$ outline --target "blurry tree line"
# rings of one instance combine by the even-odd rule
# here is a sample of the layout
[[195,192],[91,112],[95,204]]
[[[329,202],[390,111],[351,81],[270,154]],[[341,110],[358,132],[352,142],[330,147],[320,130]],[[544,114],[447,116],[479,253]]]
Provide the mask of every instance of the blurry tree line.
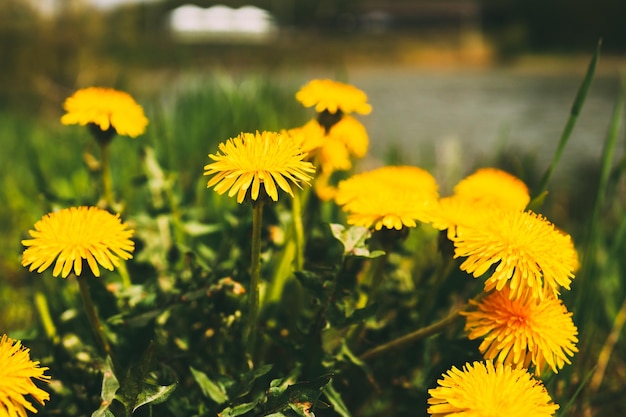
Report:
[[[553,0],[548,2],[539,0],[258,0],[164,0],[132,4],[120,7],[104,14],[86,6],[87,0],[58,0],[64,11],[51,17],[42,17],[29,0],[0,0],[0,107],[25,108],[30,112],[48,103],[57,103],[76,86],[98,81],[97,77],[114,80],[118,88],[124,88],[124,75],[118,70],[122,64],[126,70],[134,68],[186,67],[197,62],[200,56],[222,64],[228,55],[238,63],[246,64],[253,59],[264,59],[273,63],[291,60],[295,62],[316,62],[333,53],[331,39],[346,38],[359,41],[359,17],[367,10],[384,9],[391,6],[418,10],[421,2],[457,5],[467,2],[477,6],[479,11],[477,23],[501,57],[509,57],[519,53],[539,51],[554,52],[590,52],[600,37],[604,39],[604,53],[626,53],[626,26],[622,21],[626,13],[626,2],[619,0]],[[205,7],[221,3],[236,8],[250,3],[271,11],[279,25],[288,35],[279,36],[273,45],[215,45],[181,45],[174,42],[167,30],[167,12],[181,5],[190,3]],[[281,51],[280,47],[304,35],[309,36],[309,45]],[[366,34],[370,39],[374,36],[393,36],[394,24],[392,19],[385,33]],[[421,26],[417,21],[414,27],[408,27],[409,32],[419,33]],[[403,24],[403,34],[407,34],[407,25]],[[311,41],[312,37],[318,37],[321,41]],[[95,79],[86,79],[91,73]]]

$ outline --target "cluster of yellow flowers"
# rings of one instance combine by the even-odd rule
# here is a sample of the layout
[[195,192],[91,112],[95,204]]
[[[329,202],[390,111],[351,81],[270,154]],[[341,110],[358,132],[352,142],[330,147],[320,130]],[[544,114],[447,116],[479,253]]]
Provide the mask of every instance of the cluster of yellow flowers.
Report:
[[[351,113],[368,114],[372,109],[362,91],[350,85],[330,80],[313,80],[298,91],[296,97],[305,107],[315,107],[316,118],[301,127],[277,132],[243,133],[219,145],[219,152],[208,156],[213,162],[205,166],[205,175],[210,176],[207,186],[236,198],[238,202],[267,198],[277,202],[280,189],[293,197],[292,185],[309,184],[316,170],[315,187],[321,200],[333,200],[347,213],[347,223],[377,230],[411,228],[420,223],[429,224],[445,233],[454,246],[454,258],[464,258],[460,268],[477,278],[484,277],[484,297],[479,301],[472,301],[473,309],[463,313],[466,318],[465,328],[470,339],[483,338],[479,348],[486,360],[450,370],[430,393],[428,412],[436,416],[466,415],[479,417],[494,415],[521,416],[550,416],[558,409],[541,383],[533,378],[547,369],[558,372],[576,351],[577,333],[572,317],[558,297],[562,288],[568,289],[578,267],[577,253],[570,237],[542,216],[526,209],[531,199],[526,185],[508,173],[495,169],[481,169],[459,182],[451,196],[441,197],[434,177],[422,168],[407,166],[390,166],[356,174],[334,185],[329,182],[333,172],[352,169],[352,158],[364,157],[368,148],[368,138],[365,128]],[[56,261],[52,275],[82,274],[84,260],[95,277],[100,275],[98,264],[110,270],[133,253],[132,232],[117,216],[96,207],[67,208],[44,216],[31,232],[32,239],[24,240],[23,265],[41,273]],[[93,125],[102,130],[135,136],[143,132],[148,121],[129,95],[106,89],[89,89],[78,92],[66,102],[67,113],[61,121],[67,124]],[[18,410],[27,403],[14,401],[18,396],[4,386],[4,367],[0,372],[0,407]],[[29,392],[41,404],[48,395],[31,387]],[[0,347],[0,361],[7,343],[11,352],[17,350],[3,337]],[[34,372],[27,376],[44,380],[50,377]]]

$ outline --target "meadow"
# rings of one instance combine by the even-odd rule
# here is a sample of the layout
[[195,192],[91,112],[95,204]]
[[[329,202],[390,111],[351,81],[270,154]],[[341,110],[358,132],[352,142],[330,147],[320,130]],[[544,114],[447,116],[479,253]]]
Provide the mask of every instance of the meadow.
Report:
[[[132,85],[113,86],[131,94],[144,110],[149,125],[137,138],[114,135],[103,159],[103,144],[86,127],[60,123],[59,117],[0,112],[2,191],[0,195],[0,266],[0,333],[20,341],[50,377],[34,381],[48,396],[42,405],[32,400],[45,395],[23,392],[41,416],[364,416],[456,415],[454,407],[438,412],[432,396],[452,394],[434,390],[453,366],[471,375],[471,365],[498,358],[517,373],[516,382],[498,381],[510,402],[505,415],[626,415],[626,342],[622,336],[626,317],[626,221],[624,201],[625,156],[619,153],[623,118],[623,91],[616,92],[614,113],[607,115],[602,157],[591,172],[562,185],[553,178],[583,106],[601,55],[599,45],[581,81],[550,165],[521,170],[521,155],[495,155],[489,167],[479,160],[463,178],[491,167],[507,173],[471,191],[497,199],[522,198],[513,212],[551,236],[548,245],[523,228],[510,234],[531,237],[508,251],[489,253],[498,242],[481,249],[463,246],[479,236],[470,219],[503,238],[498,219],[514,215],[478,205],[457,210],[454,221],[442,218],[448,196],[413,188],[429,171],[409,169],[358,191],[341,202],[341,183],[373,169],[358,165],[367,153],[346,138],[350,164],[327,169],[321,154],[310,160],[316,171],[306,183],[286,174],[291,193],[279,182],[275,200],[265,176],[258,199],[250,189],[229,196],[207,186],[206,166],[227,153],[220,145],[244,132],[283,132],[316,119],[327,131],[349,111],[316,111],[296,99],[296,94],[309,80],[282,80],[263,74],[217,72],[189,78],[185,85],[134,95]],[[37,271],[24,264],[25,242],[45,215],[85,205],[119,217],[133,232],[129,259],[120,258],[97,278],[85,255],[67,264],[63,279],[53,265]],[[489,304],[502,288],[513,293],[507,300],[519,309],[508,318],[511,327],[485,329]],[[418,214],[379,215],[371,222],[354,206],[403,200],[409,194]],[[457,394],[471,416],[487,416],[498,395],[477,390]],[[537,381],[559,409],[523,397],[531,388],[514,385],[526,378]],[[558,304],[559,318],[525,315],[541,304],[531,294]],[[395,197],[378,203],[375,193],[387,196],[405,172],[412,184],[402,184]],[[0,380],[0,411],[16,396]],[[392,153],[376,160],[376,169],[395,166]],[[479,325],[469,326],[477,311],[486,313]],[[510,267],[506,286],[494,278]],[[110,172],[111,194],[107,195],[103,174]],[[553,278],[548,271],[563,269],[566,277]],[[562,336],[570,319],[577,331]],[[337,150],[329,150],[327,158],[336,165]],[[330,101],[353,103],[340,95]],[[367,118],[365,109],[355,119]]]

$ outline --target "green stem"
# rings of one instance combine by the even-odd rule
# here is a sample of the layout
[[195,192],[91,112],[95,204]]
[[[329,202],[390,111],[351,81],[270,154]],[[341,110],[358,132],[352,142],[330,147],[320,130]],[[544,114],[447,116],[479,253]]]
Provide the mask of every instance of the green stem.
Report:
[[250,357],[254,359],[254,355],[256,340],[256,329],[259,306],[260,267],[261,235],[263,208],[263,201],[256,201],[253,207],[253,221],[251,259],[251,277],[248,301],[248,317],[246,333],[246,341]]
[[87,280],[91,278],[96,279],[84,270],[82,275],[77,277],[77,279],[85,311],[94,335],[98,344],[105,354],[113,359],[112,350],[104,331],[104,328],[97,314],[93,301],[91,297]]
[[295,267],[298,271],[303,269],[304,263],[304,233],[302,217],[302,207],[301,194],[298,189],[294,194],[292,202],[293,224],[295,236],[296,249],[295,260]]
[[113,208],[114,204],[114,198],[112,184],[112,179],[110,165],[110,158],[109,147],[111,142],[99,142],[100,146],[101,156],[101,174],[102,196],[108,208]]
[[360,359],[365,360],[370,359],[393,350],[406,346],[416,341],[438,333],[442,331],[461,317],[460,313],[468,307],[469,303],[459,309],[455,310],[445,317],[438,321],[428,326],[421,328],[384,344],[380,345],[365,352],[359,356]]
[[387,263],[388,255],[388,251],[385,251],[385,254],[373,259],[366,275],[363,280],[363,284],[367,287],[367,293],[362,293],[357,304],[357,308],[364,308],[369,305],[375,294],[383,281],[385,267]]

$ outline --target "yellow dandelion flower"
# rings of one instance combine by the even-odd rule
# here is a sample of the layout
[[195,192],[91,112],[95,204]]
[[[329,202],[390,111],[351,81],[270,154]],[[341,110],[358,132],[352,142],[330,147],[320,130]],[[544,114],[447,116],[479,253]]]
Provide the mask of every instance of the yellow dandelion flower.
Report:
[[316,112],[320,113],[326,111],[334,114],[340,111],[346,114],[354,112],[361,114],[369,114],[371,111],[371,105],[367,103],[367,95],[361,90],[351,85],[328,79],[314,79],[302,87],[296,94],[296,99],[306,107],[315,107]]
[[369,138],[366,130],[362,123],[352,116],[344,115],[338,122],[331,127],[328,133],[329,137],[339,140],[345,144],[346,148],[351,155],[357,158],[363,158],[367,153],[369,145]]
[[251,199],[256,201],[259,196],[261,185],[269,197],[274,201],[278,201],[278,190],[276,186],[293,196],[289,181],[299,187],[301,181],[308,185],[315,168],[311,163],[303,160],[305,156],[298,144],[289,135],[272,132],[243,133],[219,145],[219,152],[215,155],[210,154],[209,158],[216,161],[205,166],[205,171],[204,175],[213,176],[209,181],[207,187],[213,187],[216,192],[223,195],[227,190],[230,197],[237,195],[237,202],[242,203],[249,190]]
[[14,417],[27,417],[27,410],[35,413],[39,412],[27,398],[31,398],[42,405],[51,398],[48,393],[35,385],[33,379],[46,382],[50,381],[50,376],[43,374],[48,368],[39,366],[39,362],[30,360],[30,350],[22,345],[20,341],[14,341],[5,335],[0,338],[0,415]]
[[56,260],[53,272],[53,276],[61,275],[65,279],[73,269],[75,275],[80,276],[83,266],[83,260],[87,261],[89,268],[96,277],[101,276],[98,264],[109,270],[113,270],[115,266],[120,266],[119,258],[126,260],[132,258],[131,254],[134,250],[134,244],[131,238],[134,232],[122,223],[120,217],[98,208],[81,206],[68,208],[48,214],[34,224],[35,229],[29,232],[32,239],[22,240],[22,244],[28,248],[23,252],[22,266],[29,266],[30,271],[36,270],[40,273],[45,270]]
[[501,291],[494,291],[479,302],[471,302],[478,307],[475,311],[460,313],[466,316],[465,330],[468,334],[469,339],[484,338],[479,349],[486,359],[492,359],[519,368],[528,368],[533,363],[537,376],[548,366],[556,373],[566,364],[571,364],[569,357],[579,350],[576,347],[578,331],[572,320],[572,315],[559,299],[551,297],[536,299],[528,296],[511,301],[508,287],[504,287]]
[[529,292],[536,298],[543,298],[547,293],[557,297],[560,287],[570,288],[570,283],[578,266],[578,256],[570,236],[556,229],[554,225],[542,216],[534,213],[510,210],[491,210],[483,213],[481,220],[470,226],[457,226],[457,234],[452,238],[455,248],[455,258],[462,257],[466,258],[459,268],[478,278],[494,267],[493,273],[485,281],[485,291],[502,290],[507,284],[510,288],[510,298],[517,299]]
[[491,417],[495,416],[518,417],[548,417],[554,415],[559,406],[553,403],[551,398],[541,381],[535,379],[525,369],[515,369],[507,365],[487,361],[481,362],[466,363],[462,370],[454,367],[443,375],[442,379],[438,380],[438,387],[428,390],[430,397],[428,401],[429,407],[427,411],[432,417]]
[[524,210],[527,205],[530,201],[530,195],[527,187],[525,183],[516,177],[504,171],[494,168],[482,168],[460,181],[454,188],[454,194],[461,197],[486,204],[513,210]]
[[315,120],[311,120],[303,126],[287,130],[286,134],[290,135],[299,147],[301,148],[302,152],[306,154],[305,159],[310,161],[315,155],[315,151],[323,145],[325,137],[325,133],[323,127]]
[[447,230],[448,238],[453,239],[456,235],[456,226],[471,226],[484,219],[486,209],[482,203],[455,195],[451,196],[443,197],[438,200],[430,209],[427,216],[427,222],[439,230]]
[[148,122],[143,110],[128,93],[109,88],[99,87],[88,87],[77,91],[65,100],[64,107],[66,113],[61,118],[61,123],[65,125],[78,124],[82,126],[91,124],[96,125],[103,131],[109,131],[112,127],[118,135],[124,135],[134,138],[144,133]]
[[346,180],[340,181],[338,185],[335,201],[348,215],[347,220],[349,224],[369,227],[379,230],[383,228],[400,230],[404,227],[415,227],[418,221],[423,221],[431,205],[437,201],[438,195],[438,187],[436,181],[432,175],[421,168],[409,166],[387,166],[367,172],[354,175]]

